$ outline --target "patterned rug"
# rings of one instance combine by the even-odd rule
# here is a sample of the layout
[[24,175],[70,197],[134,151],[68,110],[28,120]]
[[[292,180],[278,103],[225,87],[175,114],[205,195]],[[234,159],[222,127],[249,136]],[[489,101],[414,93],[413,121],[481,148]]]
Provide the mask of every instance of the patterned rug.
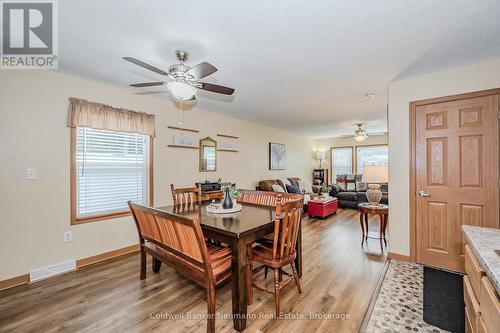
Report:
[[390,264],[381,288],[368,324],[366,330],[367,333],[385,333],[408,332],[421,332],[446,333],[448,332],[423,322],[423,270],[421,265],[414,264],[395,260],[391,260]]

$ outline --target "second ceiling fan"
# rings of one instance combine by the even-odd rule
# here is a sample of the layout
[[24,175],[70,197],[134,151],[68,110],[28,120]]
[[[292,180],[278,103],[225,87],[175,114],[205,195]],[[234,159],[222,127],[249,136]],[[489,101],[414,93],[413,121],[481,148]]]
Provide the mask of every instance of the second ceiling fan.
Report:
[[212,74],[217,71],[217,68],[207,62],[203,62],[193,67],[189,67],[185,63],[188,59],[189,53],[178,49],[175,53],[179,63],[170,66],[166,72],[154,66],[148,64],[142,61],[132,57],[123,57],[123,59],[161,75],[167,76],[171,81],[164,81],[130,84],[133,87],[141,87],[160,86],[166,84],[168,89],[174,98],[184,102],[196,100],[197,89],[228,95],[232,95],[235,89],[219,85],[197,81]]

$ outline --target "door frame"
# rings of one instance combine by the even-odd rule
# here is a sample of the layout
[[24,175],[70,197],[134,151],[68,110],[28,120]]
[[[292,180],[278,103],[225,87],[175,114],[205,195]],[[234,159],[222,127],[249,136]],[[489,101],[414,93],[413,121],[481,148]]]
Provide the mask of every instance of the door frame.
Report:
[[495,89],[490,89],[441,97],[412,101],[409,104],[410,119],[409,120],[410,144],[410,163],[409,167],[410,177],[409,191],[410,203],[409,207],[410,219],[410,261],[416,262],[417,245],[416,238],[417,233],[416,216],[417,193],[416,184],[416,121],[417,107],[432,104],[441,103],[486,96],[496,95],[500,95],[500,88],[493,88]]

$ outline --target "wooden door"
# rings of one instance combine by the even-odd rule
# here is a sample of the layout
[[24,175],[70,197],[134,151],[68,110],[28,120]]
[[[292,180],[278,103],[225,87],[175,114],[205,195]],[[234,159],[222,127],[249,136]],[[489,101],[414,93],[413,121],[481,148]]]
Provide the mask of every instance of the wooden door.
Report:
[[416,258],[418,263],[464,273],[464,242],[461,226],[463,224],[499,228],[499,170],[498,135],[499,99],[498,95],[485,96],[426,105],[416,107],[415,149],[416,179]]

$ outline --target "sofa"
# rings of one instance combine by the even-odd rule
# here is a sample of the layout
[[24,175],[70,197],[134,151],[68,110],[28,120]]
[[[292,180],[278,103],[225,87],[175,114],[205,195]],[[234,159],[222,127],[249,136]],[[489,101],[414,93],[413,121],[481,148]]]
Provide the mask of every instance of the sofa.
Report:
[[[285,185],[281,179],[271,179],[267,180],[260,180],[255,190],[268,191],[272,192],[273,190],[272,185],[277,185],[281,186],[286,192],[286,188]],[[290,177],[292,178],[287,178],[289,182],[290,182],[292,186],[299,186],[300,178],[294,177]]]
[[[358,204],[368,202],[366,196],[366,192],[363,188],[359,191],[348,191],[344,190],[342,186],[336,185],[331,185],[329,194],[333,197],[337,197],[339,207],[344,208],[349,208],[356,209],[358,208]],[[384,204],[388,204],[387,186],[383,186],[382,189],[383,194],[380,203]]]

